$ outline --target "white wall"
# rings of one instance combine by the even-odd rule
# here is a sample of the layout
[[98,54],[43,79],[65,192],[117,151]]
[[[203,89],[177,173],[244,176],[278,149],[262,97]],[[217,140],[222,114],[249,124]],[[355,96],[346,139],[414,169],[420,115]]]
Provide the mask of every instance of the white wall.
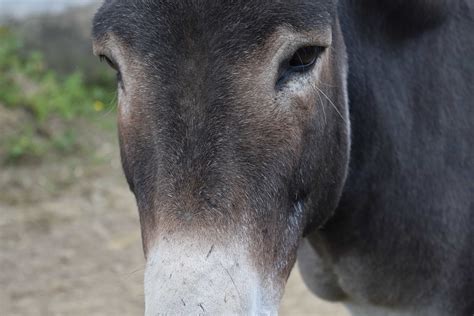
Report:
[[32,13],[49,12],[59,12],[65,8],[69,6],[80,5],[85,5],[93,2],[97,2],[97,0],[0,0],[0,16],[8,16],[21,17]]

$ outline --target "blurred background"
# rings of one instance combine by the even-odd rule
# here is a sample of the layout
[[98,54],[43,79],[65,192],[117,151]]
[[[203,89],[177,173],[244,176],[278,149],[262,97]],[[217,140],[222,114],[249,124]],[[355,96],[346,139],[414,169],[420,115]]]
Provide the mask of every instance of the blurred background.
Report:
[[[143,274],[144,264],[136,206],[121,171],[115,127],[115,89],[114,74],[92,56],[90,38],[90,21],[100,2],[95,0],[0,0],[0,315],[143,315]],[[290,279],[281,309],[281,315],[316,315],[347,316],[343,306],[322,302],[308,292],[295,269]]]

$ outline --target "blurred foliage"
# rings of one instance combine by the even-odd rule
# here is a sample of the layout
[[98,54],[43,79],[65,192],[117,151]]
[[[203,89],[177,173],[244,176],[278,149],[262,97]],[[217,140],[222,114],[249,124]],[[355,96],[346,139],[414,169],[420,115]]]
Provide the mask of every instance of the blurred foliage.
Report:
[[[1,140],[1,145],[6,147],[4,162],[15,163],[26,157],[40,157],[51,151],[68,152],[75,151],[77,138],[75,131],[69,127],[69,123],[81,117],[85,118],[95,116],[99,112],[106,110],[106,104],[111,104],[114,99],[115,87],[115,80],[113,74],[104,70],[100,80],[86,80],[84,74],[79,70],[64,75],[60,75],[54,71],[46,67],[43,55],[37,51],[25,52],[21,39],[12,31],[6,27],[0,27],[0,103],[12,110],[25,110],[31,118],[15,131],[15,135]],[[52,120],[61,122],[52,129],[49,125]]]

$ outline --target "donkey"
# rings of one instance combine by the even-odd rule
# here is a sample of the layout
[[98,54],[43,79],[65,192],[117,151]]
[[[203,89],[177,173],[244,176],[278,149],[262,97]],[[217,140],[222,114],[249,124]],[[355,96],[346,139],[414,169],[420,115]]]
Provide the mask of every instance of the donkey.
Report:
[[145,257],[145,315],[176,314],[276,314],[287,279],[297,258],[306,284],[320,298],[346,303],[353,315],[473,315],[474,309],[473,111],[474,107],[474,4],[471,0],[105,0],[93,22],[94,52],[117,72],[119,141],[124,172],[138,204]]

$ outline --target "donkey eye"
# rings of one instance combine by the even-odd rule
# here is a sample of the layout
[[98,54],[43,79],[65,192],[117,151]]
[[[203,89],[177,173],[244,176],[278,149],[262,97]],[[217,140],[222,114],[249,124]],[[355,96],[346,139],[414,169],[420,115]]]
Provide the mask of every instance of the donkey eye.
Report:
[[306,47],[299,48],[291,58],[289,64],[290,70],[297,72],[304,72],[310,70],[311,68],[316,62],[318,58],[324,50],[324,47],[316,46],[304,46]]
[[118,82],[122,82],[122,78],[120,70],[118,66],[114,60],[110,58],[105,55],[99,55],[99,58],[101,62],[105,61],[110,67],[116,71],[116,75],[117,79]]
[[111,59],[105,55],[100,55],[99,58],[101,62],[105,61],[110,67],[117,71],[119,71],[119,69],[115,62]]
[[277,90],[284,86],[287,81],[292,78],[295,73],[304,73],[310,71],[316,63],[320,55],[324,52],[325,48],[320,46],[305,46],[300,48],[288,59],[287,59],[281,63],[278,73],[278,78],[276,84]]

